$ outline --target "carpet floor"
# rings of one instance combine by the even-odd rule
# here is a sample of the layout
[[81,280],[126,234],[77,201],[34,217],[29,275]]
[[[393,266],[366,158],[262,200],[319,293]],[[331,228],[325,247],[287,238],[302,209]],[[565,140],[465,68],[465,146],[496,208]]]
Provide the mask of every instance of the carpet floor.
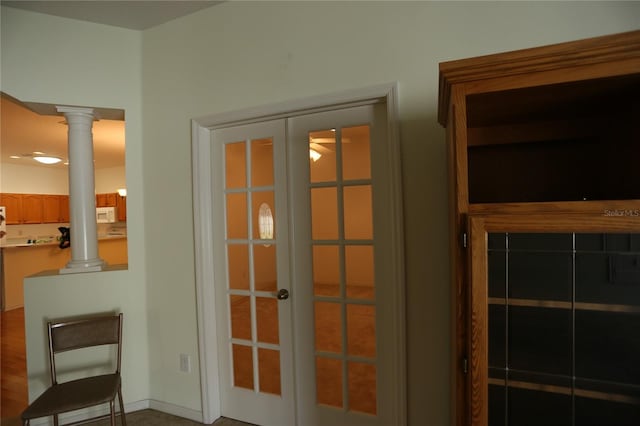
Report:
[[[127,426],[201,426],[201,423],[152,410],[147,409],[126,414]],[[213,426],[253,426],[253,425],[235,420],[226,418],[220,418],[213,423]],[[3,418],[0,423],[3,426],[17,426],[22,425],[18,416],[11,418]],[[109,418],[92,422],[85,424],[91,426],[109,426],[110,423]],[[120,420],[118,417],[115,424],[120,425]]]

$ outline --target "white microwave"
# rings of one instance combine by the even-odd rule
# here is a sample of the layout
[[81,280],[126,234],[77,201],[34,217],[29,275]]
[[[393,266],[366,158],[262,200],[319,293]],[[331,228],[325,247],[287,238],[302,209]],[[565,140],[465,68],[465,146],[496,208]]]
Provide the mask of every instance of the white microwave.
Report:
[[117,220],[117,207],[96,207],[96,223],[115,223]]

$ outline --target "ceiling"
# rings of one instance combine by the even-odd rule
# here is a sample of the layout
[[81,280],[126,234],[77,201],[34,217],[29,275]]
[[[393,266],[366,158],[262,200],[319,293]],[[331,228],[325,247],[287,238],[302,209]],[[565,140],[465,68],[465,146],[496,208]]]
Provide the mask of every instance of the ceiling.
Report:
[[[31,110],[16,100],[3,94],[0,98],[0,163],[5,164],[11,164],[23,166],[33,166],[53,168],[66,168],[65,162],[68,158],[67,151],[67,133],[68,129],[63,115],[41,115]],[[93,133],[95,169],[125,166],[125,122],[121,120],[101,119],[93,122]],[[55,165],[42,165],[31,158],[34,152],[42,152],[48,155],[60,157],[64,161]],[[14,155],[20,158],[11,158]]]
[[[143,30],[221,3],[221,1],[156,1],[152,0],[128,1],[105,1],[101,0],[81,1],[74,0],[64,1],[49,0],[43,1],[20,0],[16,1],[0,0],[0,5],[41,13],[136,30]],[[42,152],[67,160],[67,128],[62,115],[44,115],[43,111],[30,105],[31,109],[12,98],[3,94],[0,100],[0,163],[44,167],[65,168],[64,162],[52,166],[42,165],[31,158],[34,152]],[[103,119],[94,122],[93,133],[95,168],[123,167],[125,163],[125,140],[124,121],[116,119]],[[10,158],[15,155],[21,158]]]
[[126,1],[114,1],[94,0],[86,1],[70,0],[64,1],[48,0],[44,1],[20,0],[14,1],[0,0],[1,5],[40,13],[137,30],[143,30],[221,3],[221,1],[207,1],[203,0],[195,1],[186,0],[180,1],[130,0]]

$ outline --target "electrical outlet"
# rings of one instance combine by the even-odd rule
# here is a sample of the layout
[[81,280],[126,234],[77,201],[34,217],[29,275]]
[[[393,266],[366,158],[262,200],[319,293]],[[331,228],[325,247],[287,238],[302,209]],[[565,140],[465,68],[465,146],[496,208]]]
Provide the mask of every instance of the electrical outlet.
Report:
[[181,372],[190,373],[191,371],[191,360],[190,355],[186,354],[180,354],[180,370]]

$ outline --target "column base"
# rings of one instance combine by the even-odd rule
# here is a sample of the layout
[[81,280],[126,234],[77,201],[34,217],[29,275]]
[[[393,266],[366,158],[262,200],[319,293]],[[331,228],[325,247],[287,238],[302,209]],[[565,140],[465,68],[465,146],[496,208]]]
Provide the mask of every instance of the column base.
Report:
[[82,273],[89,272],[98,272],[103,270],[106,265],[105,261],[99,258],[87,260],[70,260],[65,267],[60,269],[59,272],[61,274]]

